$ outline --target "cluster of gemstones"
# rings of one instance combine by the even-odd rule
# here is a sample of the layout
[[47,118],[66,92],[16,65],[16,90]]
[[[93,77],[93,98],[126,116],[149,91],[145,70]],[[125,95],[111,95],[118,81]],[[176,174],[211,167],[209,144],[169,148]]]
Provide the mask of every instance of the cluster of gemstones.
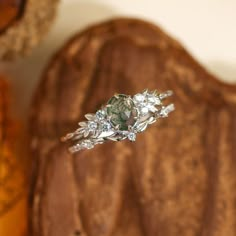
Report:
[[91,149],[97,144],[103,143],[106,140],[120,141],[127,138],[131,141],[135,141],[137,133],[144,131],[148,125],[156,121],[158,118],[167,117],[170,112],[174,110],[174,105],[163,106],[162,101],[163,99],[172,95],[171,91],[159,94],[155,91],[151,92],[147,90],[137,94],[132,97],[124,94],[116,94],[108,101],[107,105],[96,112],[96,114],[86,114],[85,116],[87,120],[79,123],[80,127],[74,132],[67,135],[63,140],[73,139],[74,140],[78,140],[77,144],[76,144],[69,149],[72,153],[84,149]]

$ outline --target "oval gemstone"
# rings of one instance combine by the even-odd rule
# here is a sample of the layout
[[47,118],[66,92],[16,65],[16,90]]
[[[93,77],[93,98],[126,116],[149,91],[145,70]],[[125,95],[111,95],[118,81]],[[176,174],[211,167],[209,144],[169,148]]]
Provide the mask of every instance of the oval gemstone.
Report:
[[26,0],[0,0],[0,33],[6,29],[16,20],[22,15],[24,8]]
[[107,107],[107,113],[113,126],[116,127],[118,124],[120,130],[128,130],[128,126],[132,126],[136,123],[137,117],[137,111],[133,102],[132,99],[125,95],[121,94],[114,96],[108,101],[108,105],[111,105]]

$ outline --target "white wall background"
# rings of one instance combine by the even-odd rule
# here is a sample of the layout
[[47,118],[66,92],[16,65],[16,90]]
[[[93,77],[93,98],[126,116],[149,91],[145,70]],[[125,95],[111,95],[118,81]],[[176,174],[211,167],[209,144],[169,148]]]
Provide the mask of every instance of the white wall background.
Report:
[[[236,0],[98,0],[93,3],[104,5],[105,8],[109,8],[114,13],[111,15],[127,15],[136,16],[148,19],[160,25],[170,33],[178,38],[198,57],[203,60],[214,60],[217,58],[226,62],[236,61]],[[74,4],[84,1],[76,0],[63,0],[67,4]]]
[[29,57],[19,60],[12,64],[0,64],[0,70],[11,76],[11,80],[15,97],[15,105],[20,116],[26,117],[31,97],[42,71],[50,57],[74,32],[77,32],[90,24],[110,18],[114,16],[129,16],[140,17],[151,21],[157,24],[176,38],[180,40],[191,53],[209,70],[223,80],[227,82],[236,83],[236,0],[92,0],[61,0],[57,19],[50,33],[43,42]]

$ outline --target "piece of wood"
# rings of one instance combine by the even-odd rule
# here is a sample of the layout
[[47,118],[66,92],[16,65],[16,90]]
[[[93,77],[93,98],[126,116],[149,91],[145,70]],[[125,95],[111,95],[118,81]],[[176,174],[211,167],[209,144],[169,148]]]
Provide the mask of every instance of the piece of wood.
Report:
[[[89,28],[71,39],[54,57],[49,64],[37,89],[32,108],[31,124],[32,138],[32,150],[34,161],[33,191],[31,196],[32,218],[32,236],[70,236],[74,235],[91,236],[178,236],[236,236],[236,189],[236,86],[224,84],[208,73],[202,66],[197,63],[181,45],[157,27],[144,21],[133,19],[115,19]],[[176,94],[167,102],[175,102],[176,110],[168,119],[162,120],[139,135],[135,144],[128,141],[116,142],[108,142],[91,150],[83,151],[72,157],[66,150],[67,146],[58,140],[61,136],[77,127],[77,122],[84,119],[84,114],[94,112],[115,93],[134,94],[146,88],[164,91],[170,88]]]

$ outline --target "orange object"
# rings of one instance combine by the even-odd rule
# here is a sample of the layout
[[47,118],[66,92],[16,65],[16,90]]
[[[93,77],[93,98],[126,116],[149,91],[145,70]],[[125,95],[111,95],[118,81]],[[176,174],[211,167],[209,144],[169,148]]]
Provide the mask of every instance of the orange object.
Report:
[[27,232],[27,192],[26,169],[27,165],[25,151],[22,144],[22,128],[20,124],[14,121],[9,117],[8,106],[9,97],[8,86],[4,79],[0,75],[0,236],[25,236]]
[[6,29],[7,27],[21,16],[25,5],[25,0],[0,0],[0,32]]

